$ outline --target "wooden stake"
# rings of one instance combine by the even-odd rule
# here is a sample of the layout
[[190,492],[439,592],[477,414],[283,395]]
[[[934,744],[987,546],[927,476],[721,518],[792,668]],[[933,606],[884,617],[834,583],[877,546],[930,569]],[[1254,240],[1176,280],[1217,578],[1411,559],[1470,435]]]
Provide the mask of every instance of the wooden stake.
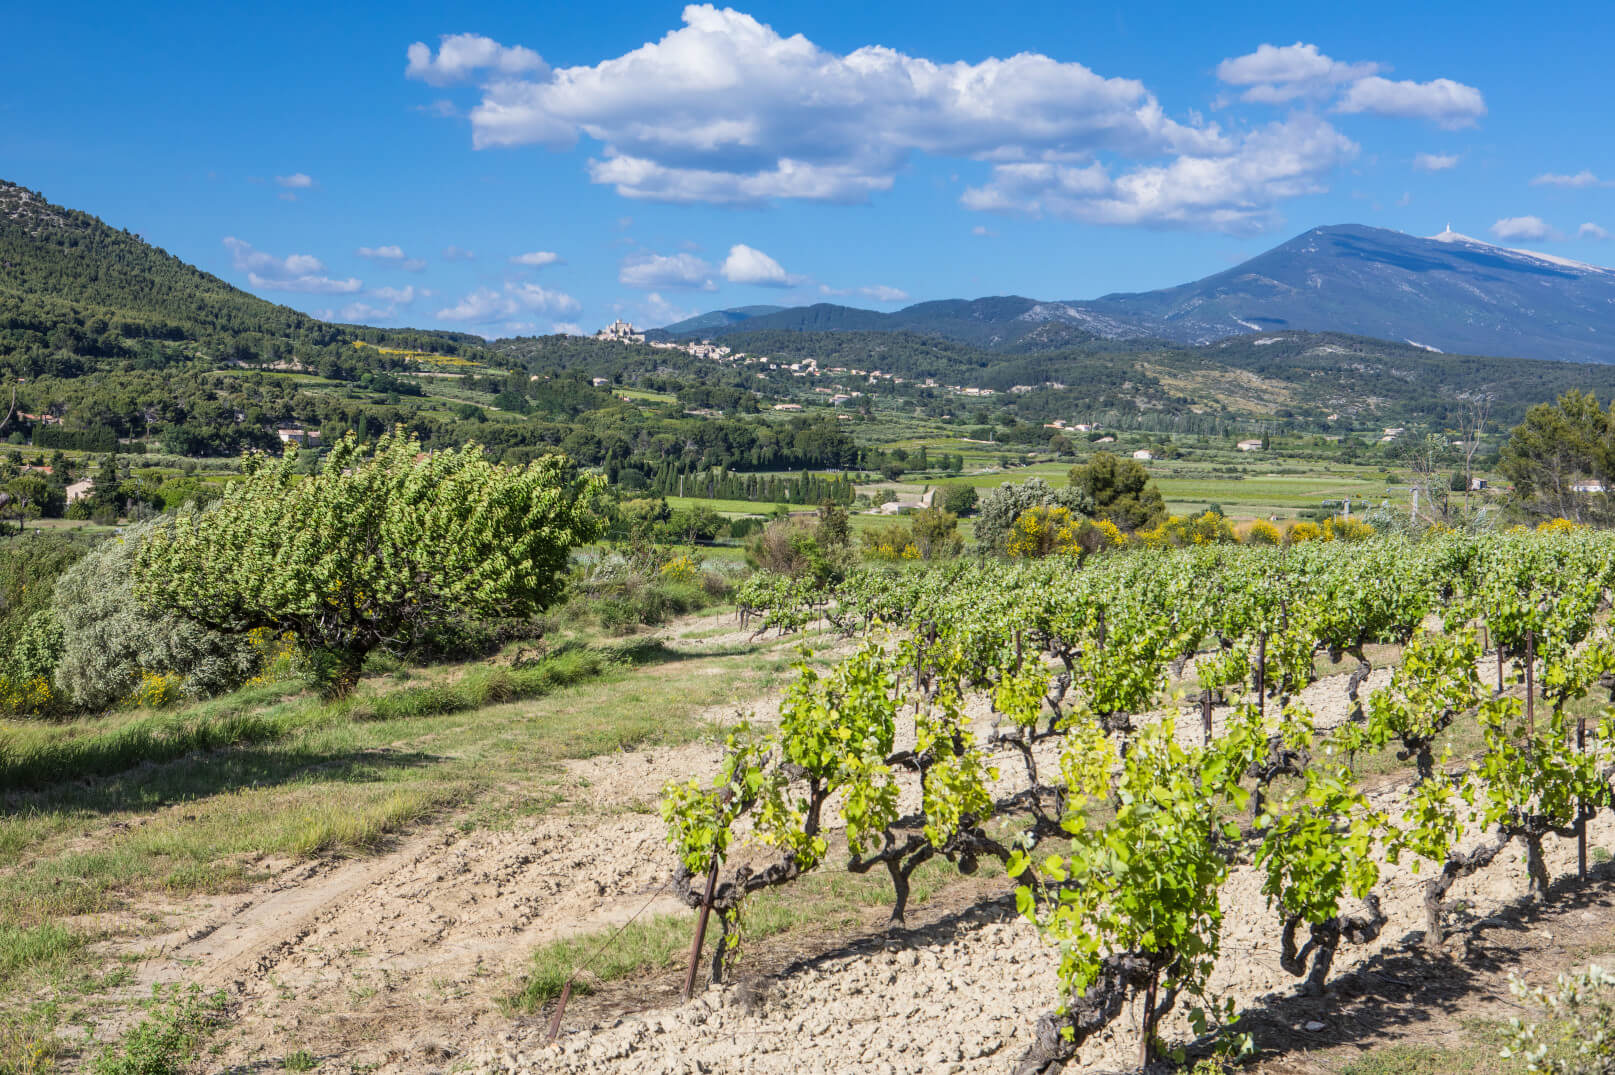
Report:
[[1534,644],[1534,630],[1528,630],[1526,642],[1526,664],[1525,669],[1526,691],[1526,709],[1528,724],[1528,739],[1534,740],[1534,661],[1535,657]]
[[719,866],[719,860],[714,849],[713,861],[710,869],[702,904],[692,945],[683,992],[683,998],[686,1002],[691,999],[713,898]]

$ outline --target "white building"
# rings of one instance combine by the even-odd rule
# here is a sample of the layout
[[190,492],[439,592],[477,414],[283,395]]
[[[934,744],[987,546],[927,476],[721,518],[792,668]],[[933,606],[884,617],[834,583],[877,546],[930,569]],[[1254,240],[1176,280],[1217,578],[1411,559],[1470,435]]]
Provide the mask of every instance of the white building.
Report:
[[1239,451],[1243,452],[1262,451],[1262,441],[1258,438],[1239,441],[1236,446]]
[[643,343],[645,339],[644,334],[640,332],[630,323],[617,319],[605,328],[596,333],[597,339],[626,343]]
[[1596,480],[1586,480],[1573,483],[1571,487],[1572,492],[1585,494],[1592,493],[1605,493],[1607,490],[1604,482]]
[[322,438],[318,431],[312,431],[295,428],[281,428],[276,431],[281,444],[295,443],[307,447],[318,446]]
[[1139,449],[1132,454],[1133,459],[1141,461],[1153,461],[1155,457],[1152,452],[1146,449]]

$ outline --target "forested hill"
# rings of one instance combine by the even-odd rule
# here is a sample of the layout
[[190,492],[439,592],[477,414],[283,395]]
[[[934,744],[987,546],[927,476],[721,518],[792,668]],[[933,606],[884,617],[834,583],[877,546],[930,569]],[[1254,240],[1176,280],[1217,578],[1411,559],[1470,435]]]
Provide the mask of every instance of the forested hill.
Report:
[[107,360],[133,360],[150,367],[189,357],[317,361],[322,355],[339,353],[358,338],[394,347],[458,354],[483,346],[479,337],[456,333],[377,329],[329,324],[252,295],[90,215],[53,205],[37,192],[0,180],[0,361],[18,374],[71,376],[98,368]]

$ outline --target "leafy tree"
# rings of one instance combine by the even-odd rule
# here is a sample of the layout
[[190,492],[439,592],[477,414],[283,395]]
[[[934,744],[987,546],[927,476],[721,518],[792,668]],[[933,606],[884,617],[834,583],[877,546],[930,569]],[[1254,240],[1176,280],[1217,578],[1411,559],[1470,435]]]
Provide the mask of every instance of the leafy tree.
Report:
[[1611,515],[1603,496],[1576,493],[1574,486],[1583,479],[1615,480],[1615,441],[1611,414],[1602,409],[1595,395],[1571,389],[1552,404],[1539,404],[1528,411],[1523,422],[1512,430],[1502,453],[1501,471],[1513,482],[1517,501],[1532,513],[1581,521],[1603,521]]
[[1135,460],[1119,458],[1111,453],[1102,451],[1095,453],[1089,463],[1076,465],[1070,472],[1070,485],[1092,498],[1093,506],[1090,515],[1108,520],[1125,530],[1134,530],[1150,526],[1164,518],[1167,513],[1163,498],[1150,478],[1148,470]]
[[383,436],[368,454],[351,434],[334,446],[318,476],[295,479],[296,448],[278,460],[248,455],[245,478],[208,511],[187,511],[159,526],[136,554],[137,592],[204,624],[235,633],[261,627],[293,632],[323,693],[338,697],[354,689],[366,654],[378,647],[403,647],[450,618],[527,616],[551,603],[562,590],[569,549],[596,536],[600,523],[590,504],[601,482],[579,478],[569,460],[549,455],[516,470],[491,464],[476,444],[423,456],[418,443],[400,430]]
[[940,499],[940,506],[945,510],[959,516],[969,515],[975,510],[978,500],[978,493],[974,485],[960,484],[944,485]]
[[205,696],[234,688],[256,672],[261,655],[246,637],[223,633],[167,611],[159,604],[144,602],[135,593],[132,572],[140,544],[152,533],[153,524],[143,524],[101,544],[64,572],[56,585],[49,612],[58,626],[60,658],[55,667],[55,682],[75,706],[89,710],[104,710],[128,698],[144,673],[179,675],[186,695]]

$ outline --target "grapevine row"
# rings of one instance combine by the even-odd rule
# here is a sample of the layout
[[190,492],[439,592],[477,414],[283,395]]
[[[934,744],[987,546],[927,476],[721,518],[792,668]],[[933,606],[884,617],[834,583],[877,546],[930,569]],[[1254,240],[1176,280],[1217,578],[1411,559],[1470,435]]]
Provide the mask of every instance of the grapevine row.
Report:
[[[1581,836],[1592,813],[1613,805],[1609,718],[1589,729],[1572,715],[1572,702],[1615,681],[1615,640],[1600,622],[1615,584],[1615,538],[1589,530],[1259,548],[1218,546],[1138,552],[1089,561],[985,562],[906,572],[862,571],[825,590],[765,575],[742,592],[742,605],[768,629],[795,630],[820,617],[859,641],[852,655],[822,672],[803,659],[771,731],[745,723],[732,733],[716,779],[669,786],[663,803],[688,902],[700,903],[711,870],[722,937],[713,971],[719,977],[735,955],[745,897],[821,866],[830,854],[829,831],[844,828],[848,870],[886,869],[893,885],[893,926],[902,924],[912,871],[938,856],[971,873],[988,856],[1017,880],[1017,907],[1060,952],[1061,997],[1017,1071],[1036,1072],[1063,1061],[1135,999],[1142,1004],[1144,1061],[1155,1047],[1155,1028],[1182,996],[1194,1000],[1194,1018],[1223,1025],[1235,1014],[1204,991],[1220,945],[1220,889],[1235,864],[1255,863],[1281,936],[1282,966],[1321,992],[1340,944],[1370,941],[1385,922],[1375,890],[1382,861],[1428,863],[1426,943],[1441,945],[1446,893],[1517,841],[1524,846],[1533,894],[1546,896],[1545,838]],[[1390,745],[1414,766],[1404,808],[1396,814],[1370,804],[1355,761]],[[1319,656],[1354,662],[1346,681],[1348,718],[1321,729],[1300,695],[1319,675]],[[1466,763],[1434,754],[1439,736],[1458,719],[1475,721],[1485,748]],[[1371,643],[1401,643],[1404,655],[1388,686],[1360,697]],[[977,695],[991,700],[992,730],[980,736],[966,706]],[[999,794],[1000,763],[1021,768],[1025,789]],[[1176,731],[1179,718],[1203,721],[1199,742]],[[903,775],[918,783],[919,800],[903,806]],[[1481,673],[1487,651],[1496,654],[1496,687]],[[1216,735],[1209,714],[1219,702],[1226,714]],[[1199,691],[1180,685],[1192,660]],[[737,839],[762,851],[734,857]],[[1052,840],[1070,844],[1052,855],[1038,848]]]

